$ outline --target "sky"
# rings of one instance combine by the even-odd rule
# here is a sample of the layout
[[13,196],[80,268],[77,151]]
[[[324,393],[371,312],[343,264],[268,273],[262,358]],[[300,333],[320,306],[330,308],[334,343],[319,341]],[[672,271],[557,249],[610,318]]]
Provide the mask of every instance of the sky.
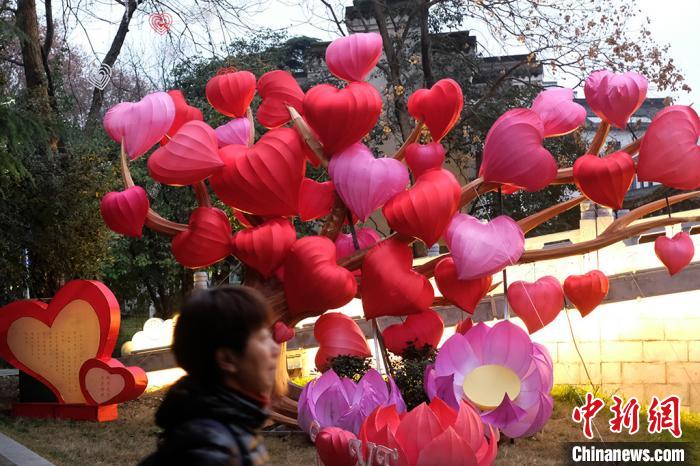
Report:
[[[642,11],[642,15],[650,17],[651,22],[648,26],[658,44],[670,43],[670,53],[677,67],[681,70],[693,92],[672,94],[678,104],[688,104],[700,102],[700,62],[698,58],[698,46],[700,39],[700,0],[633,0],[633,4]],[[333,25],[316,26],[322,22],[314,17],[314,8],[323,8],[318,0],[305,0],[305,7],[300,9],[296,0],[274,0],[263,3],[267,5],[254,12],[251,27],[262,26],[273,28],[287,29],[290,36],[305,35],[329,41],[337,36],[326,29],[333,29]],[[138,14],[133,19],[127,41],[131,54],[140,57],[146,62],[155,63],[162,60],[159,44],[167,39],[149,27],[147,14]],[[68,38],[96,57],[96,63],[103,58],[109,47],[117,25],[93,19],[74,29]],[[110,1],[108,6],[97,6],[96,16],[112,19],[116,23],[123,11],[120,5]],[[476,30],[477,38],[492,54],[506,54],[519,51],[500,47],[485,34]],[[650,96],[666,96],[650,90]],[[344,4],[353,4],[350,0]]]

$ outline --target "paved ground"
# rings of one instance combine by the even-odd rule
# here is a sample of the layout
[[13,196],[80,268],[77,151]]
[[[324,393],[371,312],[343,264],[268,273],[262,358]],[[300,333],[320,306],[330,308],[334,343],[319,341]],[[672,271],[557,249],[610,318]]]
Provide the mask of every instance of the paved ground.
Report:
[[0,466],[53,466],[53,464],[43,458],[12,439],[1,433],[0,434]]

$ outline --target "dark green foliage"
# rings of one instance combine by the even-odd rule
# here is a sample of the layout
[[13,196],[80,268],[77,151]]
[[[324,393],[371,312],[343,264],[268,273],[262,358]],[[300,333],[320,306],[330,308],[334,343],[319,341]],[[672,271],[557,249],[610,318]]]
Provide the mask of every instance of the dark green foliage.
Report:
[[429,345],[417,349],[411,341],[400,357],[392,357],[390,362],[393,370],[394,379],[402,395],[408,410],[410,410],[422,403],[428,401],[424,388],[423,382],[425,370],[429,364],[434,363],[437,352],[436,349]]
[[361,358],[356,356],[344,355],[334,357],[330,361],[330,366],[338,376],[350,378],[356,382],[360,380],[364,374],[372,368],[371,358]]

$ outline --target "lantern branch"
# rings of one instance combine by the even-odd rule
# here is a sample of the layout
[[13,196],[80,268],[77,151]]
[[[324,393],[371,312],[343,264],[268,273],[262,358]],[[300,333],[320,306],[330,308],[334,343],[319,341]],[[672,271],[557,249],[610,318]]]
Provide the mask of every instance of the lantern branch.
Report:
[[328,159],[320,142],[314,134],[307,123],[294,107],[290,106],[286,106],[291,117],[292,123],[305,142],[318,158],[324,168],[328,168]]
[[405,151],[408,145],[412,144],[418,140],[423,129],[425,125],[421,122],[417,122],[417,123],[413,130],[408,137],[401,146],[398,151],[394,154],[393,158],[397,160],[402,161],[405,157]]
[[[162,217],[152,209],[151,210],[150,206],[146,218],[145,225],[152,230],[163,235],[172,237],[183,231],[187,230],[188,226],[184,224],[173,222]],[[131,188],[135,185],[129,169],[124,148],[124,144],[122,139],[120,158],[121,172],[123,181],[126,188]]]
[[700,197],[700,191],[693,191],[686,193],[678,194],[673,196],[648,203],[633,210],[612,222],[603,233],[603,235],[610,234],[619,231],[629,225],[636,220],[653,212],[661,209],[669,205],[671,205],[695,198]]
[[556,204],[534,214],[522,219],[517,222],[524,233],[525,234],[554,217],[580,204],[587,199],[585,196],[579,196],[569,200]]
[[600,152],[606,140],[610,130],[610,124],[602,120],[591,143],[587,150],[586,154],[592,154],[597,156]]
[[193,187],[198,205],[201,207],[207,207],[207,208],[212,206],[210,196],[204,181],[201,181],[193,185]]
[[249,121],[250,129],[248,141],[248,147],[252,147],[254,145],[256,133],[255,130],[255,126],[252,112],[249,106],[246,110],[246,117]]

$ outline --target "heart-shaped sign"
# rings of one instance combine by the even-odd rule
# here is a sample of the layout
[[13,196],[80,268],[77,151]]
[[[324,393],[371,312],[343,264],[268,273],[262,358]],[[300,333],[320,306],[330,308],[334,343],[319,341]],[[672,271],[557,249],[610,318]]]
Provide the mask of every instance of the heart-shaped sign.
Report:
[[228,218],[222,210],[215,208],[199,207],[194,210],[190,216],[188,229],[177,234],[172,240],[171,247],[175,259],[182,265],[188,268],[201,268],[216,263],[230,254],[231,228]]
[[693,108],[686,106],[670,106],[657,113],[645,133],[640,147],[637,171],[639,180],[659,182],[667,186],[683,190],[690,190],[700,188],[700,147],[697,142],[700,137],[700,118]]
[[619,151],[602,158],[589,154],[577,158],[573,167],[574,182],[584,195],[596,203],[616,209],[622,209],[624,198],[632,183],[635,175],[634,161],[629,154],[623,151]]
[[248,71],[238,71],[227,73],[219,74],[215,76],[208,81],[205,89],[205,93],[208,101],[213,108],[224,115],[234,118],[240,118],[245,116],[246,111],[250,105],[255,93],[256,83],[256,79],[254,74]]
[[457,275],[457,270],[453,258],[449,257],[440,261],[435,268],[435,280],[438,288],[444,297],[464,311],[469,313],[473,313],[476,307],[489,291],[492,283],[492,276],[488,275],[478,278],[467,280],[460,280]]
[[[186,123],[194,120],[203,121],[203,116],[201,110],[188,104],[181,90],[171,90],[166,93],[171,97],[175,107],[175,116],[171,126],[170,127],[167,132],[167,136],[172,136]],[[161,145],[166,145],[169,141],[169,137],[163,137],[161,140]]]
[[443,233],[457,210],[461,192],[460,186],[453,174],[445,169],[438,169],[424,173],[408,191],[404,191],[395,196],[386,203],[383,208],[383,213],[390,227],[394,230],[407,236],[419,238],[429,247],[436,243]]
[[316,236],[307,236],[296,241],[290,250],[284,263],[284,287],[290,315],[296,317],[306,317],[320,314],[330,309],[336,309],[349,302],[355,295],[357,291],[357,284],[353,274],[346,269],[337,265],[336,260],[336,251],[334,243],[326,237]]
[[351,454],[350,441],[357,438],[353,433],[337,427],[325,427],[317,435],[315,441],[316,450],[323,465],[346,466],[355,466],[357,461]]
[[413,255],[409,246],[402,242],[395,239],[388,239],[377,244],[367,253],[363,261],[361,289],[363,309],[366,319],[392,315],[396,316],[421,312],[430,307],[434,296],[433,288],[426,277],[412,270]]
[[381,113],[382,101],[380,94],[372,85],[364,82],[353,82],[341,90],[328,84],[323,84],[312,87],[306,94],[303,105],[304,113],[307,122],[317,135],[328,155],[333,155],[360,141],[375,125]]
[[420,89],[413,93],[408,100],[408,111],[415,119],[424,123],[430,131],[433,141],[438,142],[449,132],[459,119],[463,106],[463,96],[461,88],[457,82],[451,79],[442,79],[433,85],[430,90]]
[[100,203],[100,211],[106,225],[114,232],[129,236],[142,237],[142,230],[150,205],[148,197],[145,190],[139,186],[134,186],[119,192],[111,192],[106,194],[102,199]]
[[73,280],[62,287],[48,305],[36,300],[15,301],[0,309],[0,356],[14,366],[30,375],[50,388],[60,403],[87,403],[81,388],[79,373],[84,362],[92,358],[110,358],[119,332],[120,312],[117,300],[105,285],[97,281]]
[[602,301],[607,295],[609,288],[609,282],[607,276],[602,272],[598,270],[593,270],[585,274],[568,276],[564,281],[563,288],[565,295],[574,305],[579,311],[582,317],[584,317],[594,310]]
[[349,316],[336,312],[328,312],[319,317],[314,326],[314,336],[319,343],[319,347],[315,359],[316,366],[319,371],[324,371],[328,368],[329,360],[337,356],[347,355],[365,358],[371,356],[370,349],[362,331],[356,322]]
[[438,313],[431,309],[427,309],[419,313],[410,314],[403,323],[392,325],[383,330],[382,335],[386,347],[393,353],[397,355],[402,355],[405,349],[412,343],[414,347],[420,349],[427,345],[437,349],[444,330],[444,322]]
[[303,142],[296,131],[290,128],[278,128],[267,132],[252,148],[235,145],[226,146],[220,150],[220,155],[225,164],[225,168],[210,178],[210,185],[220,199],[225,203],[239,210],[261,216],[292,216],[298,214],[299,194],[306,167]]
[[240,260],[268,278],[284,261],[289,251],[296,239],[296,230],[288,219],[275,218],[267,221],[257,226],[237,232],[231,240],[231,251]]
[[256,113],[256,117],[261,124],[268,128],[275,128],[285,124],[291,119],[287,106],[292,107],[300,113],[303,113],[303,108],[304,94],[295,78],[289,72],[281,70],[276,70],[264,74],[258,81],[257,88],[262,101]]
[[382,55],[382,40],[380,34],[373,32],[368,33],[357,33],[336,39],[327,47],[325,55],[326,64],[330,72],[337,77],[348,82],[363,81],[376,65]]
[[441,143],[434,142],[427,144],[412,143],[407,146],[405,152],[406,162],[410,168],[414,176],[418,178],[424,173],[429,170],[440,168],[445,160],[445,150]]
[[492,275],[510,265],[516,264],[524,251],[524,235],[518,224],[508,216],[499,216],[487,223],[482,223],[480,220],[466,214],[457,214],[453,218],[446,231],[445,238],[453,258],[459,280],[469,280]]
[[299,193],[299,216],[302,221],[308,221],[324,217],[330,213],[334,204],[336,198],[334,185],[332,181],[328,181],[320,183],[308,178],[303,178]]
[[675,275],[688,265],[692,261],[695,251],[694,245],[691,237],[686,232],[679,232],[671,238],[664,236],[658,237],[655,241],[654,249],[657,256],[666,267],[671,275]]
[[364,221],[371,213],[400,192],[404,191],[409,182],[409,176],[406,167],[397,160],[392,158],[383,158],[375,159],[370,150],[362,144],[358,143],[352,145],[332,158],[329,165],[329,173],[334,183],[336,191],[346,205],[360,221]]
[[591,110],[603,120],[621,129],[625,128],[630,116],[636,112],[645,100],[648,86],[647,80],[640,74],[633,72],[628,72],[617,74],[607,70],[600,70],[592,73],[585,81],[584,92]]
[[565,135],[575,130],[584,123],[586,116],[586,111],[584,107],[574,101],[574,94],[572,89],[564,88],[555,88],[542,91],[534,100],[531,108],[540,118],[544,125],[544,138]]
[[189,185],[202,181],[222,168],[224,164],[218,154],[218,143],[215,131],[204,122],[195,120],[184,124],[167,145],[160,147],[148,159],[148,168],[150,176],[155,180],[162,183],[176,186]]
[[496,121],[490,129],[485,140],[480,174],[485,181],[509,184],[524,188],[528,191],[537,191],[549,185],[557,175],[557,164],[551,153],[542,146],[544,134],[544,126],[541,119],[534,111],[527,109],[514,109],[506,112]]
[[509,285],[507,291],[507,299],[515,313],[524,321],[530,335],[552,322],[557,316],[564,306],[564,296],[562,288],[558,280],[551,276],[544,276],[533,283],[522,281],[516,281]]
[[147,95],[138,102],[122,102],[109,109],[104,116],[103,123],[106,131],[111,139],[118,143],[124,142],[125,150],[132,160],[137,158],[144,154],[166,134],[173,123],[176,113],[175,105],[171,97],[166,92],[157,92]]
[[81,390],[88,403],[95,405],[105,405],[126,402],[137,398],[145,391],[148,381],[146,373],[139,366],[126,367],[116,359],[102,359],[92,358],[84,362],[79,373]]
[[295,332],[294,328],[288,326],[281,321],[277,321],[273,326],[273,338],[277,344],[281,344],[286,342],[290,340],[295,336]]
[[232,144],[248,146],[251,128],[251,124],[249,118],[236,118],[223,125],[219,126],[214,130],[218,141],[218,145],[220,148]]

